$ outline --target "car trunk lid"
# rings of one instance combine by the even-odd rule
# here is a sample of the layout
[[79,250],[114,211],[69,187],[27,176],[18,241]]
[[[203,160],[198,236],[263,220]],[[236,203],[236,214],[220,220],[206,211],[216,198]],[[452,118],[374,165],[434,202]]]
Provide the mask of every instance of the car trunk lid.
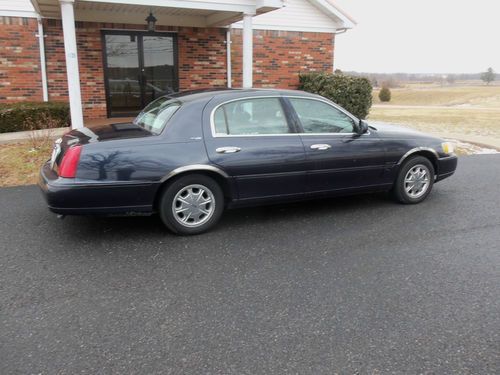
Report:
[[68,149],[75,146],[81,146],[92,143],[135,138],[148,137],[154,134],[133,123],[129,122],[127,123],[106,124],[100,125],[93,125],[78,129],[74,129],[66,133],[60,138],[55,141],[50,162],[51,168],[57,172],[64,157]]

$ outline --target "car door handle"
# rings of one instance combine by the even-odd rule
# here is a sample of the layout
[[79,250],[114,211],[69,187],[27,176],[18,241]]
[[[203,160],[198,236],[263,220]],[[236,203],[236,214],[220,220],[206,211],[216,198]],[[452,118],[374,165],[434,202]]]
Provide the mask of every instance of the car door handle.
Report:
[[327,144],[314,144],[310,146],[311,149],[316,150],[326,150],[331,149],[331,145]]
[[242,148],[232,146],[229,146],[225,147],[220,147],[216,149],[216,152],[219,153],[235,153],[240,151],[241,149]]

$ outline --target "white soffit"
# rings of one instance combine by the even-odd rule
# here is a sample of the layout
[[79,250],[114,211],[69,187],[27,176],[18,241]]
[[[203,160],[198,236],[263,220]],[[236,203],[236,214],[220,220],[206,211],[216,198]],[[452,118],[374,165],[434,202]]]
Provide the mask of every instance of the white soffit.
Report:
[[[261,14],[270,11],[282,6],[283,0],[167,0],[75,0],[75,20],[80,21],[120,23],[143,24],[151,8],[157,20],[157,25],[208,27],[225,26],[242,19],[243,12]],[[58,0],[30,0],[43,17],[50,18],[60,18],[60,8]]]

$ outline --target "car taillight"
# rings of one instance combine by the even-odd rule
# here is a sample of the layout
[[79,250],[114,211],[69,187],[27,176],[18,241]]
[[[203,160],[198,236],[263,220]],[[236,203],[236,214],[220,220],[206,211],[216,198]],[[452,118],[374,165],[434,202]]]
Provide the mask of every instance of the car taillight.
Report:
[[72,147],[68,148],[59,166],[59,176],[66,178],[75,178],[81,153],[82,146],[77,145]]

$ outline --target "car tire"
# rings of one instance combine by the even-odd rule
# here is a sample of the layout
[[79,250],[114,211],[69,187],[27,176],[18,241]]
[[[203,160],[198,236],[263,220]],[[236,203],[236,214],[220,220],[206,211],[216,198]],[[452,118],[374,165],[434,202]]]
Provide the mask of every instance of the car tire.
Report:
[[160,216],[163,222],[172,232],[183,235],[190,235],[199,234],[207,231],[213,227],[219,220],[224,210],[224,196],[221,188],[216,181],[206,175],[192,174],[177,178],[169,184],[163,192],[159,204],[159,210]]
[[406,204],[416,204],[421,202],[427,198],[431,191],[434,183],[435,171],[432,162],[427,158],[423,156],[416,156],[410,158],[403,163],[401,167],[394,185],[392,191],[394,198],[401,203]]

